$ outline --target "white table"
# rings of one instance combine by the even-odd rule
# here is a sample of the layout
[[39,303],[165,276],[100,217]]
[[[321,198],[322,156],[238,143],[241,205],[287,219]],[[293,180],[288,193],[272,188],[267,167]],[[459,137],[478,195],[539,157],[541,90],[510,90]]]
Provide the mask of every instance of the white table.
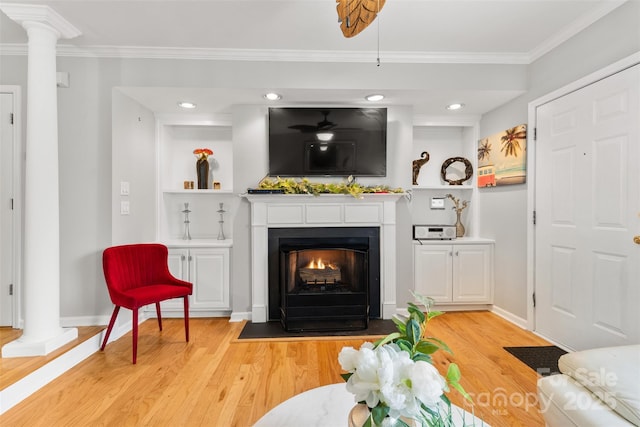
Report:
[[[296,427],[300,426],[311,427],[346,427],[349,413],[356,403],[353,395],[347,391],[345,383],[337,383],[312,389],[292,397],[275,407],[258,420],[254,427]],[[480,419],[452,404],[453,416],[456,426],[463,426],[490,427]]]

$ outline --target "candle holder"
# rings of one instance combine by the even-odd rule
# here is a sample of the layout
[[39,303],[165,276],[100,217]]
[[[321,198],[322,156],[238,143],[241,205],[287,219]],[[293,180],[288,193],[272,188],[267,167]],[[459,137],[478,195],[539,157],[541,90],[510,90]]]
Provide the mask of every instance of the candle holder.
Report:
[[220,217],[218,222],[219,224],[219,231],[217,239],[220,240],[225,240],[225,237],[223,229],[224,219],[224,213],[226,212],[223,207],[223,203],[219,203],[219,208],[218,212]]
[[185,227],[183,236],[183,240],[191,240],[190,229],[190,225],[189,214],[192,210],[189,210],[189,203],[184,203],[184,210],[181,211],[184,215],[184,225]]

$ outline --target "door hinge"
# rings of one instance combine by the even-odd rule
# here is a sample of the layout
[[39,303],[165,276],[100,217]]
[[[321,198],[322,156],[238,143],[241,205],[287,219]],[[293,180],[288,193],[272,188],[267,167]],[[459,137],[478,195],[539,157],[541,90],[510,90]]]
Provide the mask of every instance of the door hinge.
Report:
[[10,124],[13,125],[14,123],[14,114],[12,113],[10,113]]
[[537,128],[532,129],[534,130],[534,135],[533,140],[536,141],[537,141]]
[[10,284],[9,287],[9,296],[12,296],[13,294],[13,284]]
[[533,306],[535,309],[536,305],[536,296],[535,291],[532,295]]
[[9,209],[14,210],[14,200],[12,197],[10,200],[11,208]]
[[534,209],[533,214],[533,225],[536,225],[537,218],[536,216],[536,212]]

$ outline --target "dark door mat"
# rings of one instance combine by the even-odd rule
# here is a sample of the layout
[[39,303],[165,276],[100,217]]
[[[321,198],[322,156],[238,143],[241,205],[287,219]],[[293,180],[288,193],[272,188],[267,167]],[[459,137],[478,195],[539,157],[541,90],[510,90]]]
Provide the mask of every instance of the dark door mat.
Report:
[[510,353],[528,366],[542,376],[546,376],[559,373],[558,362],[559,357],[568,352],[556,346],[526,346],[524,347],[503,347],[506,351]]
[[313,331],[291,332],[285,331],[279,321],[271,321],[263,323],[257,323],[247,322],[238,337],[239,340],[246,339],[273,338],[289,338],[312,337],[327,337],[350,336],[385,336],[397,330],[392,320],[374,319],[369,320],[367,329],[336,331]]

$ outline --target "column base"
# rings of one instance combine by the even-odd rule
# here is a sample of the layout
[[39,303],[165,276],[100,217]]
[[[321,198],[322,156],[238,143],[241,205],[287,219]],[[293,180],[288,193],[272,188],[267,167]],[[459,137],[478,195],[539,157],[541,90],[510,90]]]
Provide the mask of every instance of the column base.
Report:
[[2,357],[5,358],[20,357],[43,356],[48,354],[68,343],[74,340],[78,337],[78,332],[77,328],[63,328],[61,334],[43,341],[31,342],[22,342],[20,338],[17,339],[7,344],[2,347]]

